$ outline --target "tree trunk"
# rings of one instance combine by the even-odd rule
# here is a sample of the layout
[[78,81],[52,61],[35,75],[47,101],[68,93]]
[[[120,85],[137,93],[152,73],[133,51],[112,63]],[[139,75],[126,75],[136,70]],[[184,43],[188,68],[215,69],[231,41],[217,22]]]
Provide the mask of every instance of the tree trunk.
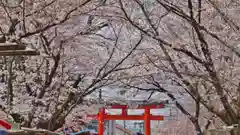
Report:
[[61,118],[61,119],[57,121],[58,120],[50,120],[52,119],[44,121],[40,121],[37,126],[37,128],[46,129],[52,131],[54,131],[62,127],[65,122],[65,118]]
[[196,135],[204,135],[199,124],[198,119],[192,120],[190,119],[192,122],[194,126],[196,133]]
[[229,133],[232,135],[240,135],[240,121],[239,119],[238,127],[237,127]]
[[236,127],[235,129],[234,129],[230,131],[230,135],[240,135],[239,133],[240,133]]

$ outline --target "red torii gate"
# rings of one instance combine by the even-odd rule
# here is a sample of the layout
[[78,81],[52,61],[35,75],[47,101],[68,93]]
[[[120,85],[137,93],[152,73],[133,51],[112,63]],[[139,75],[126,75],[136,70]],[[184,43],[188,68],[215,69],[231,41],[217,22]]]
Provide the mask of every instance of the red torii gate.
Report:
[[[152,115],[150,112],[151,109],[155,109],[164,108],[164,104],[162,102],[161,104],[157,104],[141,105],[137,107],[133,108],[132,108],[127,105],[112,105],[105,108],[104,107],[100,109],[98,114],[97,117],[95,114],[93,117],[95,116],[98,120],[98,135],[103,135],[104,133],[104,120],[143,120],[144,122],[144,127],[145,135],[151,135],[151,127],[150,121],[153,120],[162,120],[165,118],[161,115]],[[144,109],[144,114],[140,115],[128,115],[127,113],[127,109]],[[121,109],[122,111],[122,113],[118,115],[112,115],[105,113],[105,109]],[[91,118],[92,116],[91,116],[89,115]]]

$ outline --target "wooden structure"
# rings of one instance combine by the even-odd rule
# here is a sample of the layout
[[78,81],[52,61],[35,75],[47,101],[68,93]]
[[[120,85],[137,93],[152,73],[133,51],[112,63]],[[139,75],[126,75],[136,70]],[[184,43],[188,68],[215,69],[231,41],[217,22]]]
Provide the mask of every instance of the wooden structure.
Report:
[[35,55],[39,55],[40,53],[38,51],[30,49],[27,49],[27,47],[25,45],[13,43],[0,43],[0,56],[12,56],[27,55],[33,56]]
[[8,135],[59,135],[59,133],[56,133],[51,131],[39,129],[22,128],[19,130],[9,130],[7,131]]
[[[151,135],[151,126],[150,121],[153,120],[162,120],[165,118],[161,115],[152,115],[150,112],[151,109],[157,109],[164,108],[164,104],[162,103],[160,104],[148,104],[140,105],[133,107],[126,105],[113,105],[101,108],[100,109],[98,115],[93,116],[93,115],[88,117],[96,117],[94,118],[98,119],[98,135],[103,135],[104,133],[104,120],[143,120],[144,122],[144,127],[145,135]],[[138,115],[128,115],[127,110],[129,109],[144,109],[144,114]],[[105,110],[106,109],[121,109],[121,114],[117,115],[111,115],[106,113]]]

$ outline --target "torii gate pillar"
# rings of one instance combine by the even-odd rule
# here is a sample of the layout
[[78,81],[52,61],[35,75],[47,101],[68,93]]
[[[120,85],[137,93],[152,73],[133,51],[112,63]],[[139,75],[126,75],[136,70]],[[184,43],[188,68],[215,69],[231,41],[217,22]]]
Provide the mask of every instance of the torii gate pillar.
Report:
[[151,133],[151,127],[150,114],[150,109],[148,108],[146,108],[144,114],[144,127],[145,135],[150,135]]
[[99,112],[98,121],[98,135],[103,135],[104,133],[104,119],[105,109],[103,108],[101,108]]

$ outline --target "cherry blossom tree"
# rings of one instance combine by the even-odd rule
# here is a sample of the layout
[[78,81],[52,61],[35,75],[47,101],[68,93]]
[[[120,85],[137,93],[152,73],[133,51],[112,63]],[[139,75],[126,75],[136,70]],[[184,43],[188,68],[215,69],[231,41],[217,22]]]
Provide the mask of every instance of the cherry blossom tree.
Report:
[[30,0],[12,1],[2,0],[0,11],[3,16],[1,16],[1,42],[16,42],[19,44],[26,44],[30,47],[39,50],[42,55],[34,57],[2,57],[1,72],[2,81],[1,82],[1,108],[12,116],[15,121],[22,122],[23,126],[45,128],[45,129],[54,130],[60,127],[64,124],[66,117],[71,113],[73,109],[85,102],[84,97],[101,88],[112,84],[116,82],[118,78],[116,76],[120,71],[133,67],[128,65],[125,61],[133,55],[138,47],[143,41],[143,37],[141,34],[131,35],[133,31],[129,32],[121,23],[117,22],[111,23],[111,20],[102,17],[94,16],[90,14],[93,11],[111,4],[100,1],[89,0],[71,1],[54,0],[50,1],[34,1]]
[[[143,48],[145,57],[140,60],[142,69],[141,74],[138,73],[134,75],[141,77],[128,79],[122,82],[126,86],[140,90],[165,93],[181,111],[181,112],[187,116],[194,126],[197,134],[203,134],[203,129],[200,124],[199,121],[203,108],[207,109],[210,114],[219,119],[228,126],[235,125],[239,123],[239,70],[239,30],[238,24],[236,22],[240,19],[235,15],[239,10],[239,3],[235,1],[231,1],[195,0],[178,1],[156,0],[147,1],[137,0],[130,1],[119,0],[118,7],[122,12],[120,19],[125,21],[129,25],[145,34],[149,41],[147,47]],[[195,110],[191,113],[184,104],[188,101],[194,104]],[[206,127],[209,127],[209,121]]]
[[[38,57],[1,57],[1,105],[3,109],[16,117],[24,116],[24,125],[29,127],[34,126],[54,130],[63,124],[66,116],[70,114],[72,110],[83,103],[86,96],[103,87],[113,87],[118,88],[124,85],[124,89],[149,91],[148,99],[156,93],[164,93],[191,122],[196,130],[196,134],[202,135],[204,130],[209,128],[213,120],[217,119],[228,126],[239,124],[240,111],[239,58],[240,54],[239,39],[239,27],[238,23],[239,17],[235,14],[239,13],[239,2],[232,0],[221,1],[217,0],[184,0],[180,1],[172,0],[83,0],[76,1],[72,0],[65,1],[59,0],[45,1],[33,0],[1,0],[0,6],[1,17],[0,42],[16,42],[20,44],[26,44],[42,53]],[[206,126],[201,122],[202,116],[207,118]]]

